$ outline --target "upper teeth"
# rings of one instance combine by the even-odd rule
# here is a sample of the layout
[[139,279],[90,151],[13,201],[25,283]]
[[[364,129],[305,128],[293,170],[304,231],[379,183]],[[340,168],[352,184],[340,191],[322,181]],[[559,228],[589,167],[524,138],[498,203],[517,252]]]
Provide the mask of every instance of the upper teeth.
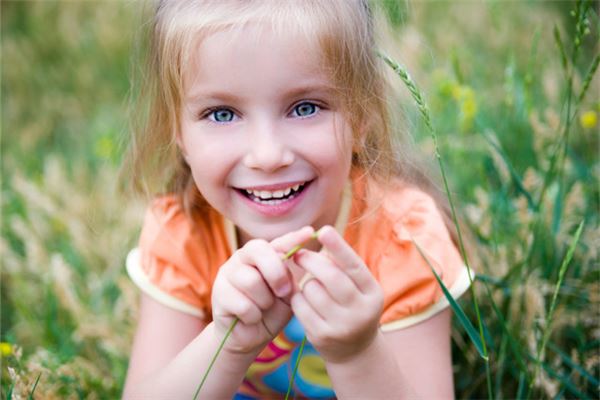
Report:
[[284,197],[290,194],[292,190],[297,191],[304,184],[299,184],[280,190],[273,191],[259,190],[261,191],[255,190],[245,189],[246,192],[260,198],[264,200],[275,199],[279,199]]

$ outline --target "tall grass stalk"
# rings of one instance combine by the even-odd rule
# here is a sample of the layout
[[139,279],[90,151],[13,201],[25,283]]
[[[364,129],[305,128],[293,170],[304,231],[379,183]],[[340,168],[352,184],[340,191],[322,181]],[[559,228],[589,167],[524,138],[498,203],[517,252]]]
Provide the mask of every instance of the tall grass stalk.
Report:
[[34,394],[39,382],[40,378],[42,374],[40,373],[39,373],[31,390],[28,396],[28,400],[33,400],[34,398]]
[[379,53],[383,59],[394,71],[401,79],[411,94],[418,107],[433,140],[435,156],[437,160],[442,176],[445,192],[450,205],[453,222],[457,232],[461,254],[467,268],[470,282],[470,289],[478,322],[479,329],[479,333],[483,349],[482,357],[485,363],[487,384],[489,398],[493,399],[492,390],[492,380],[486,343],[483,330],[483,324],[480,313],[476,294],[475,293],[471,269],[466,252],[462,235],[453,200],[448,184],[445,171],[440,153],[435,130],[432,124],[428,109],[421,93],[405,68],[385,54]]
[[[208,367],[201,380],[193,396],[193,400],[196,400],[200,391],[205,383],[208,376],[224,345],[239,321],[239,320],[236,316],[232,322],[211,360]],[[298,362],[303,350],[306,339],[304,336],[301,346],[301,349],[291,378],[286,397],[286,400],[290,392],[292,387],[298,366]],[[309,242],[307,242],[297,245],[292,248],[282,257],[282,261],[288,260],[292,256],[305,245]],[[312,234],[309,241],[318,238],[318,231]]]
[[211,370],[223,347],[235,327],[239,321],[239,319],[235,318],[228,329],[223,339],[220,343],[217,349],[210,362],[206,372],[203,376],[201,381],[197,388],[193,397],[194,400],[196,400],[198,395],[206,380],[208,375]]
[[471,340],[474,344],[477,350],[482,357],[484,357],[482,343],[471,323],[466,315],[460,306],[452,296],[435,270],[424,251],[413,238],[412,241],[419,253],[431,270],[444,295],[448,301],[462,325],[464,326]]
[[[558,280],[555,287],[551,303],[546,319],[546,323],[543,331],[542,340],[538,345],[536,357],[536,363],[533,378],[530,383],[529,390],[530,394],[539,372],[539,367],[541,364],[541,359],[546,347],[551,331],[551,326],[557,301],[559,289],[561,288],[567,268],[573,256],[577,244],[578,244],[584,225],[584,220],[579,225],[560,267]],[[529,393],[527,397],[529,398]]]
[[[561,62],[567,80],[566,97],[566,110],[564,127],[551,158],[537,202],[538,208],[542,203],[545,195],[550,183],[556,172],[560,176],[559,183],[561,183],[568,146],[571,125],[578,111],[579,105],[585,94],[600,61],[597,55],[593,62],[585,79],[583,87],[576,104],[572,104],[573,100],[573,81],[576,68],[575,68],[581,44],[586,31],[584,28],[587,14],[591,6],[589,2],[578,0],[573,13],[577,19],[576,24],[576,32],[570,57],[567,58],[565,47],[560,34],[558,27],[554,26],[554,34],[555,42],[561,58]],[[555,171],[558,163],[558,171]],[[572,106],[575,110],[572,112]]]
[[292,390],[299,365],[307,339],[305,335],[301,342],[295,364],[293,369],[291,378],[288,387],[285,398],[285,400],[288,400]]

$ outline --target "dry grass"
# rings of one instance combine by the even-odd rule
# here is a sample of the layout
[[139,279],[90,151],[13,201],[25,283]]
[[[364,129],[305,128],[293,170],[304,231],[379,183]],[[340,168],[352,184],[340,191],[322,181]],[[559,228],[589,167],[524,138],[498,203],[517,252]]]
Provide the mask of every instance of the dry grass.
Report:
[[[572,118],[567,118],[569,87],[575,93],[571,100],[571,115],[594,55],[598,54],[598,11],[588,14],[590,33],[582,36],[577,56],[572,58],[578,20],[567,13],[577,3],[459,2],[402,2],[395,39],[385,45],[398,46],[386,53],[408,66],[428,103],[454,200],[475,236],[479,253],[475,288],[490,358],[490,373],[458,323],[453,333],[456,390],[458,398],[548,398],[599,397],[600,363],[600,284],[598,220],[600,164],[598,154],[598,73],[590,83],[590,90]],[[136,310],[137,291],[124,273],[124,257],[136,241],[144,206],[115,190],[122,138],[126,133],[125,99],[127,94],[132,25],[138,24],[133,4],[109,2],[2,2],[2,236],[0,247],[2,254],[2,397],[27,398],[35,385],[36,398],[117,398],[123,384]],[[433,143],[407,91],[403,92],[399,106],[424,153],[433,156]],[[563,259],[581,220],[586,224],[560,287],[552,319],[548,316]],[[553,35],[553,23],[559,28],[569,67],[565,69]],[[478,323],[468,295],[460,302],[474,324]],[[549,332],[548,344],[536,360],[544,332]],[[563,139],[568,130],[567,147]]]

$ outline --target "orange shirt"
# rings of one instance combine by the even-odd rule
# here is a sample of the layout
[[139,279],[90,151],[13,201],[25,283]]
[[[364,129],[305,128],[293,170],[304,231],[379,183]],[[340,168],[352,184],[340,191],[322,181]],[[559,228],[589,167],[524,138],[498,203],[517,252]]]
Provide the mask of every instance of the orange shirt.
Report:
[[[431,197],[419,189],[400,185],[396,188],[386,190],[371,182],[367,184],[364,179],[355,179],[346,191],[336,227],[363,260],[384,291],[384,309],[380,319],[382,330],[387,331],[407,327],[430,317],[449,305],[429,266],[417,249],[415,242],[421,248],[454,298],[459,297],[469,287],[470,281],[466,268],[448,233],[439,210]],[[165,305],[210,321],[211,315],[211,288],[219,268],[237,248],[234,225],[211,208],[207,213],[205,222],[192,225],[174,196],[165,196],[156,199],[147,212],[142,230],[138,249],[134,249],[128,257],[127,268],[132,279],[144,292]]]
[[[385,190],[378,185],[357,178],[346,188],[335,227],[364,261],[384,291],[384,308],[380,320],[382,331],[388,331],[405,328],[431,317],[449,305],[429,266],[417,248],[419,246],[454,298],[459,297],[470,285],[469,275],[446,229],[441,214],[432,198],[418,189],[400,185],[393,189]],[[208,323],[211,319],[211,288],[219,268],[237,248],[235,226],[211,208],[203,221],[190,222],[174,196],[164,196],[155,200],[146,215],[138,249],[134,249],[128,257],[127,268],[132,280],[147,294],[163,304],[180,311],[202,318]],[[260,398],[283,398],[291,379],[291,372],[296,364],[299,366],[292,394],[301,398],[330,398],[335,397],[323,360],[308,341],[301,356],[298,349],[305,332],[294,316],[288,324],[259,355],[247,371],[246,376],[234,399],[245,400]]]

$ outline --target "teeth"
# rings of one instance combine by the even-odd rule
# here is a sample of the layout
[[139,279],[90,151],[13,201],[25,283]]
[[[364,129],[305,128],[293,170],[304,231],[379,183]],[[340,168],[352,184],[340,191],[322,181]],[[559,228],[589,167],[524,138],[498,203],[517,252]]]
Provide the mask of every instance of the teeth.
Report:
[[261,191],[248,189],[244,189],[246,193],[254,196],[254,201],[262,201],[267,204],[279,204],[281,199],[289,195],[293,191],[295,192],[305,185],[302,183],[287,188],[282,190],[271,191],[267,191],[263,190]]
[[261,204],[273,205],[277,205],[282,203],[286,200],[261,200],[257,198],[254,198],[253,201],[254,201]]

